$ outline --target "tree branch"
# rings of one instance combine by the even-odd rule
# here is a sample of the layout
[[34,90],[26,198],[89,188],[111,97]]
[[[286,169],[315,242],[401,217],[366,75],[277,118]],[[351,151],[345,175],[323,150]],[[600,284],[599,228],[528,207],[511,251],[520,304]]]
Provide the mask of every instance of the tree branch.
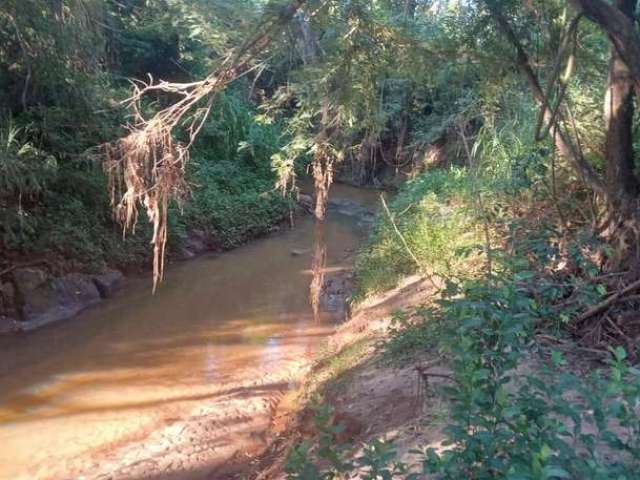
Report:
[[501,31],[516,51],[516,64],[526,80],[536,102],[542,110],[544,122],[556,130],[555,143],[557,148],[562,156],[573,164],[580,175],[591,188],[600,193],[605,193],[605,184],[601,177],[583,156],[580,150],[561,127],[555,115],[548,99],[543,90],[539,80],[530,63],[529,57],[501,9],[493,0],[483,0],[486,6]]
[[633,77],[637,87],[640,87],[640,35],[636,29],[633,21],[625,12],[602,0],[568,0],[568,3],[590,20],[600,26],[607,34],[618,53],[628,67]]

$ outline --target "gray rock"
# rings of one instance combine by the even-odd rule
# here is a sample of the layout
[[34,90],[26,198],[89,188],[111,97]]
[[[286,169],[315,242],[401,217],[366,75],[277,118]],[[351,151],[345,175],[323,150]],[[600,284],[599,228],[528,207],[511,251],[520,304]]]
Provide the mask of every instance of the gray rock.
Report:
[[321,308],[325,311],[335,313],[344,318],[348,315],[348,304],[347,300],[352,287],[352,272],[338,272],[333,274],[329,274],[325,279],[320,299]]
[[100,274],[93,276],[93,281],[101,297],[106,298],[111,297],[124,281],[124,276],[119,270],[109,269]]
[[14,318],[4,315],[0,315],[0,335],[5,335],[17,333],[20,331],[20,323]]
[[13,276],[14,282],[16,289],[20,292],[28,292],[36,289],[41,285],[46,282],[49,276],[45,270],[32,267],[14,269]]
[[178,258],[182,260],[189,260],[194,258],[198,255],[197,254],[190,250],[186,248],[181,248],[179,252],[178,253]]
[[23,321],[21,326],[23,330],[28,331],[47,324],[70,318],[83,310],[100,302],[101,296],[91,276],[76,273],[72,273],[59,278],[45,278],[33,276],[27,276],[30,281],[21,281],[16,285],[22,300],[21,311]]
[[342,199],[330,199],[328,203],[328,210],[336,212],[343,215],[356,218],[360,222],[369,223],[373,221],[374,217],[373,213],[358,203],[350,200]]
[[314,209],[314,201],[312,197],[312,196],[304,194],[299,194],[298,197],[298,204],[302,209],[308,213],[312,213]]

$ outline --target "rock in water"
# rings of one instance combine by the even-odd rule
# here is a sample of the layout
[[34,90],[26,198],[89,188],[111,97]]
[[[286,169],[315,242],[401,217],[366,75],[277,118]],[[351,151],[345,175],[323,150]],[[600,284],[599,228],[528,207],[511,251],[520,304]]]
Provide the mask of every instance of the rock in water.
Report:
[[124,275],[118,270],[109,269],[100,274],[93,276],[93,281],[102,298],[110,298],[122,284],[124,280]]
[[44,270],[32,268],[24,268],[14,271],[14,280],[17,295],[21,302],[20,309],[21,317],[20,330],[28,331],[50,323],[70,318],[84,309],[101,302],[101,295],[91,276],[77,273],[73,273],[57,278],[51,277]]

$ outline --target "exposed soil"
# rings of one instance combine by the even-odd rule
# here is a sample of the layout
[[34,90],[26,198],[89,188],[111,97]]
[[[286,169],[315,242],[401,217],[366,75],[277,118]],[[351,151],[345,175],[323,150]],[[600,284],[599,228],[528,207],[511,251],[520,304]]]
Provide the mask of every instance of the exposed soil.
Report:
[[[337,440],[356,446],[376,438],[383,438],[394,441],[400,459],[412,464],[419,460],[412,450],[429,446],[438,448],[442,438],[441,430],[446,416],[446,410],[434,387],[427,390],[415,365],[435,359],[426,357],[401,366],[382,364],[379,359],[379,343],[389,332],[392,314],[398,310],[406,310],[428,300],[433,290],[430,283],[418,277],[411,277],[394,289],[369,299],[358,308],[351,319],[340,327],[330,339],[327,351],[322,359],[316,362],[309,375],[306,386],[295,396],[291,394],[284,398],[275,413],[272,423],[272,431],[278,436],[264,455],[255,459],[242,476],[254,479],[281,479],[285,477],[284,469],[287,454],[292,446],[315,435],[313,424],[314,412],[303,404],[309,397],[310,391],[321,392],[323,400],[334,408],[334,422],[345,428]],[[363,345],[354,355],[349,357],[346,368],[338,372],[326,366],[343,351],[355,345]],[[445,380],[432,381],[433,386]],[[433,372],[446,370],[434,368]]]
[[[277,404],[284,408],[292,391],[306,376],[318,350],[333,331],[349,290],[351,254],[366,232],[345,212],[330,212],[327,223],[327,273],[321,322],[315,321],[308,306],[309,248],[314,242],[313,221],[307,217],[299,218],[297,227],[221,255],[202,256],[198,261],[175,263],[158,293],[152,297],[149,278],[132,279],[113,298],[67,322],[25,334],[0,338],[0,480],[139,480],[229,479],[241,474],[272,441],[278,430],[272,429]],[[30,272],[24,286],[38,290],[51,283],[41,279],[46,273]],[[349,198],[363,196],[360,192],[347,191]]]

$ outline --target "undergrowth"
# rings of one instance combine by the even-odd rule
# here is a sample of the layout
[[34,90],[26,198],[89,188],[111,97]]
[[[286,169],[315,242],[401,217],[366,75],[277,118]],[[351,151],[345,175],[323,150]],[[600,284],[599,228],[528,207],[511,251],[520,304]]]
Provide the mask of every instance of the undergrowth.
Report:
[[[380,439],[354,450],[354,446],[331,449],[336,426],[320,426],[318,443],[308,441],[291,452],[288,478],[508,479],[513,480],[554,479],[635,479],[640,468],[640,370],[633,367],[628,353],[622,346],[611,346],[604,366],[575,364],[589,361],[570,350],[569,354],[539,341],[540,333],[569,337],[575,315],[603,299],[607,291],[600,282],[600,259],[607,254],[607,247],[578,227],[569,232],[556,228],[551,208],[545,210],[536,198],[536,211],[525,210],[526,201],[504,188],[505,182],[482,182],[461,170],[425,174],[407,186],[389,207],[398,228],[417,258],[431,263],[446,285],[436,298],[412,312],[396,314],[385,354],[392,358],[410,359],[418,353],[433,350],[451,371],[451,379],[440,391],[449,407],[442,448],[423,447],[421,465],[406,465],[398,459],[391,444]],[[393,286],[401,276],[418,270],[388,217],[380,216],[370,244],[358,258],[357,273],[359,296]],[[480,186],[495,189],[481,216],[473,196]],[[482,235],[478,232],[487,214],[491,216],[490,251],[482,250]],[[507,207],[521,211],[519,215],[501,215]]]
[[[79,145],[77,138],[63,150],[54,143],[44,139],[56,137],[63,127],[55,125],[27,124],[19,126],[6,120],[0,123],[0,177],[3,183],[0,196],[0,250],[13,252],[19,256],[47,256],[51,261],[64,263],[64,269],[97,271],[107,265],[128,269],[146,264],[150,257],[148,244],[151,232],[145,221],[141,222],[135,234],[123,238],[121,228],[112,219],[105,174],[88,153],[71,154],[71,149],[82,150],[103,140],[96,136]],[[278,149],[281,135],[278,125],[263,126],[255,123],[253,107],[243,98],[243,89],[239,86],[238,91],[226,94],[221,100],[219,109],[212,116],[194,149],[193,160],[188,173],[192,194],[184,212],[173,206],[170,212],[169,248],[176,253],[192,228],[207,231],[218,248],[231,248],[268,231],[288,216],[292,203],[274,190],[275,176],[270,167],[270,157]]]
[[[238,44],[236,26],[256,13],[248,7],[222,4],[213,9],[193,2],[146,2],[139,6],[123,2],[82,1],[57,2],[8,0],[0,5],[0,32],[4,41],[0,46],[0,256],[4,267],[44,258],[58,270],[96,270],[108,265],[127,269],[147,266],[151,231],[143,217],[135,233],[122,240],[122,229],[113,221],[100,145],[121,137],[132,122],[122,101],[130,95],[129,79],[157,78],[188,82],[211,70],[227,44]],[[217,100],[216,106],[192,150],[193,161],[187,173],[192,195],[182,213],[176,205],[170,208],[168,249],[179,252],[191,228],[209,232],[211,244],[227,249],[268,231],[289,214],[289,200],[272,193],[276,178],[271,169],[271,156],[284,144],[279,123],[265,125],[254,121],[256,83],[245,78],[233,83]],[[146,114],[174,100],[169,96],[152,96],[144,106]]]
[[[431,273],[439,276],[456,277],[468,271],[476,263],[470,260],[482,251],[482,236],[473,208],[467,208],[472,202],[468,201],[473,195],[475,180],[465,169],[453,169],[449,171],[435,171],[429,175],[422,175],[407,183],[389,205],[394,219],[384,214],[379,215],[369,243],[356,259],[356,271],[354,300],[358,301],[371,294],[393,287],[403,277],[416,271],[421,266],[428,266]],[[402,237],[395,231],[394,224],[398,229]]]

